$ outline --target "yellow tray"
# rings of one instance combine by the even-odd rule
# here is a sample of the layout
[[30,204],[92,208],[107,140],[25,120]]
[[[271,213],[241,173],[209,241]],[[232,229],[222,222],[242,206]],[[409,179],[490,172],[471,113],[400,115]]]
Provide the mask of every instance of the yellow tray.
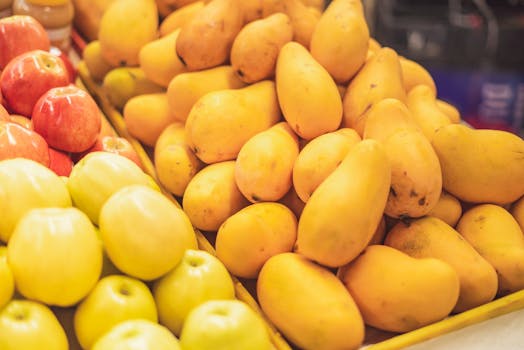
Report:
[[[463,328],[484,321],[524,308],[524,290],[497,299],[486,304],[459,314],[451,316],[443,320],[416,330],[398,335],[367,327],[366,332],[366,339],[361,349],[372,350],[392,350],[401,349]],[[105,95],[100,85],[95,82],[90,76],[86,66],[83,62],[79,62],[78,67],[80,82],[95,99],[111,124],[119,135],[126,138],[133,146],[137,152],[143,164],[145,171],[155,179],[167,196],[180,206],[176,199],[160,185],[150,155],[138,140],[131,136],[127,131],[123,117],[119,111],[113,107]],[[288,343],[271,322],[263,313],[257,302],[249,291],[253,286],[248,290],[238,279],[233,276],[236,286],[237,298],[249,304],[252,308],[263,316],[270,331],[273,343],[277,350],[283,350],[296,349],[293,345]],[[209,252],[215,254],[214,248],[207,238],[200,232],[196,230],[200,248]]]

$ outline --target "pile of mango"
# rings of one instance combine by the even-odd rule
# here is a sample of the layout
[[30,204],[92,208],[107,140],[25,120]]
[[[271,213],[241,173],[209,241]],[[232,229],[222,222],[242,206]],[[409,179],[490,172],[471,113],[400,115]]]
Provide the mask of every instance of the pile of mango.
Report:
[[178,197],[193,226],[212,235],[217,255],[235,277],[256,280],[257,301],[268,318],[290,342],[304,349],[357,349],[365,340],[365,325],[392,332],[408,332],[524,288],[524,140],[514,134],[498,130],[477,130],[463,124],[457,108],[437,98],[437,88],[427,69],[371,38],[361,0],[333,0],[326,9],[323,1],[287,0],[158,0],[113,0],[101,17],[97,40],[90,42],[83,55],[93,79],[98,80],[114,105],[121,109],[129,134],[154,150],[154,164],[159,180],[168,191]]

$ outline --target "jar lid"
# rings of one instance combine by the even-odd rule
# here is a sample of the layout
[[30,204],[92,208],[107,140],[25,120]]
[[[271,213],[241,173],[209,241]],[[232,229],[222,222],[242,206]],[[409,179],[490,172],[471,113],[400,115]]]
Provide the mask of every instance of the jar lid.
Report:
[[69,3],[69,0],[27,0],[27,2],[33,5],[44,6],[60,6],[65,5]]

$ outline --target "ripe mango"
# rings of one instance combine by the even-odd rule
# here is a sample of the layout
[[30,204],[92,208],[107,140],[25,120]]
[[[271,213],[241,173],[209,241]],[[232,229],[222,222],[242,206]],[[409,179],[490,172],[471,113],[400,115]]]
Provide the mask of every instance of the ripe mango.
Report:
[[445,191],[442,191],[439,199],[436,204],[428,214],[429,215],[440,219],[452,227],[455,227],[462,214],[462,206],[460,202],[457,198],[450,194]]
[[511,209],[511,213],[515,219],[516,219],[524,233],[524,197],[522,197],[512,205]]
[[85,47],[82,53],[82,58],[86,65],[90,75],[95,81],[99,82],[103,81],[106,74],[114,67],[109,64],[102,56],[100,43],[97,39],[88,43]]
[[305,204],[299,197],[296,191],[294,186],[291,186],[291,189],[287,192],[285,196],[280,199],[279,202],[283,204],[290,209],[294,213],[298,220],[300,217],[302,212],[305,205]]
[[413,118],[422,130],[425,136],[430,140],[433,138],[436,130],[443,126],[451,124],[450,118],[437,106],[435,93],[431,88],[426,85],[417,85],[410,90],[407,96],[406,104]]
[[339,279],[329,270],[316,264],[299,254],[293,253],[282,253],[272,257],[265,263],[260,272],[256,287],[258,299],[262,310],[276,327],[281,331],[284,336],[301,349],[312,350],[358,349],[364,340],[364,326],[362,317],[353,299]]
[[[165,17],[160,24],[159,29],[160,36],[162,37],[182,27],[186,23],[193,18],[196,13],[204,6],[205,2],[203,1],[195,1],[176,9],[165,16]],[[165,1],[167,0],[160,0]],[[159,10],[160,12],[160,5]]]
[[411,89],[418,85],[425,85],[430,88],[430,89],[435,96],[437,92],[435,83],[432,77],[428,71],[420,64],[412,60],[408,59],[404,57],[399,57],[399,60],[402,72],[404,86],[406,93],[410,93]]
[[451,122],[452,123],[460,123],[461,119],[460,111],[454,106],[451,104],[443,100],[437,99],[436,102],[437,107],[445,114],[446,114]]

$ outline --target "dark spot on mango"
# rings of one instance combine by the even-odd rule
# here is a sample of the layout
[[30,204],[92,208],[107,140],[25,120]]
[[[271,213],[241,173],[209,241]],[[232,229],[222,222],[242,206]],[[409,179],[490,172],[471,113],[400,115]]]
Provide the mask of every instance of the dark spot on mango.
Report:
[[371,83],[370,86],[371,90],[372,89],[377,87],[377,84],[373,83]]
[[418,195],[418,194],[415,190],[411,190],[410,193],[410,197],[417,197]]
[[182,63],[184,66],[188,66],[187,65],[185,61],[182,56],[177,52],[179,51],[176,51],[176,54],[178,58]]
[[423,197],[419,199],[418,203],[421,207],[422,206],[426,204],[426,197]]
[[397,197],[397,194],[393,187],[391,185],[390,190],[391,191],[389,191],[392,196]]
[[402,214],[399,216],[399,220],[408,227],[409,227],[411,223],[411,219],[413,219],[407,214]]
[[240,68],[239,70],[238,68],[237,73],[240,77],[244,77],[244,74],[242,70]]
[[254,194],[252,194],[251,197],[252,200],[256,202],[262,201],[261,200],[261,199],[258,195]]
[[474,221],[475,222],[480,222],[484,221],[486,217],[483,215],[479,215],[481,216],[476,217]]

